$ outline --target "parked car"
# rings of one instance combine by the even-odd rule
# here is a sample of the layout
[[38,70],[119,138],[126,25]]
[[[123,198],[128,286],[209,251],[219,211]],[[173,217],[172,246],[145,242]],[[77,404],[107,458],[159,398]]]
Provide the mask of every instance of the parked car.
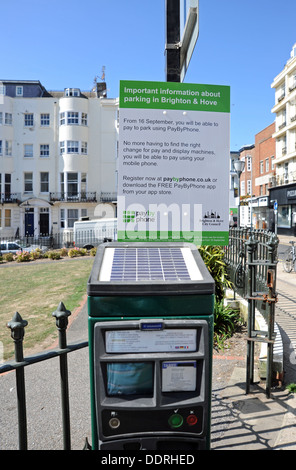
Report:
[[[15,254],[19,252],[25,251],[30,252],[40,247],[38,245],[34,245],[26,247],[23,246],[16,242],[10,241],[1,241],[0,244],[0,255],[2,255],[6,253],[11,253]],[[47,247],[41,247],[42,252],[43,251],[47,251]]]
[[14,242],[5,241],[1,241],[0,244],[0,254],[11,253],[15,254],[16,253],[20,251],[23,251],[23,249],[18,243]]

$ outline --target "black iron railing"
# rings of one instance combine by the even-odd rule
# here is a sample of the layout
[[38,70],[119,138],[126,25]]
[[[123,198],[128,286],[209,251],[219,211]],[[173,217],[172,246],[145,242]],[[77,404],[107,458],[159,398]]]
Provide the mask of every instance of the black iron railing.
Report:
[[50,192],[49,195],[49,200],[52,202],[58,201],[59,202],[97,202],[97,193],[95,192]]
[[8,192],[4,193],[0,193],[0,202],[1,204],[8,203],[19,203],[21,200],[21,194],[19,193],[13,193]]
[[56,324],[59,334],[59,347],[42,353],[38,355],[24,358],[23,347],[24,330],[28,323],[25,319],[24,321],[17,311],[13,318],[7,325],[11,331],[11,335],[15,345],[15,360],[7,362],[0,366],[0,374],[11,371],[15,371],[16,379],[18,419],[18,428],[19,450],[28,450],[27,427],[27,415],[26,398],[25,375],[25,367],[37,363],[59,356],[60,362],[61,400],[62,412],[63,440],[63,446],[64,450],[71,450],[70,423],[68,367],[67,357],[68,353],[87,347],[89,342],[83,342],[72,345],[67,345],[66,331],[68,324],[68,318],[71,313],[64,305],[61,301],[56,311],[52,314],[56,319]]
[[[267,343],[267,361],[266,394],[270,398],[272,376],[273,346],[275,337],[274,332],[275,304],[277,300],[276,287],[277,256],[278,240],[274,233],[262,230],[256,230],[232,228],[229,233],[229,244],[225,249],[225,261],[228,267],[229,276],[233,284],[235,292],[248,301],[248,320],[246,392],[249,393],[250,385],[253,381],[254,357],[254,343],[258,341]],[[255,309],[258,309],[264,318],[267,324],[267,331],[260,331],[256,330],[255,321]]]

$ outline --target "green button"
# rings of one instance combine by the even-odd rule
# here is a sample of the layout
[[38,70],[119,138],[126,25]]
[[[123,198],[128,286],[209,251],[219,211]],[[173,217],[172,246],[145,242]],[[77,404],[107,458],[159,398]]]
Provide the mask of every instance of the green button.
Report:
[[183,417],[179,414],[175,413],[177,414],[171,415],[168,421],[169,425],[173,428],[179,428],[183,423]]

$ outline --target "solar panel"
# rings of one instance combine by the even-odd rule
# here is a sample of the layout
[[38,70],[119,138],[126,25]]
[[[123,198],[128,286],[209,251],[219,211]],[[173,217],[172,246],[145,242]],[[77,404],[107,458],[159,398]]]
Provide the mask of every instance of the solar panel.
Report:
[[152,247],[124,247],[106,248],[100,276],[100,280],[115,282],[164,281],[170,282],[203,279],[193,257],[191,250],[187,248],[173,247]]

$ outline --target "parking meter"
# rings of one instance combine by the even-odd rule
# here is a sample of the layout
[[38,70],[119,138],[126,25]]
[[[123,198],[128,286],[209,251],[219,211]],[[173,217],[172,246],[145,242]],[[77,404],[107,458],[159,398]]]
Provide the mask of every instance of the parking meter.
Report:
[[210,423],[213,328],[214,282],[194,245],[183,243],[109,243],[99,246],[88,285],[89,337],[93,442],[91,447],[103,450],[197,450],[210,448]]

